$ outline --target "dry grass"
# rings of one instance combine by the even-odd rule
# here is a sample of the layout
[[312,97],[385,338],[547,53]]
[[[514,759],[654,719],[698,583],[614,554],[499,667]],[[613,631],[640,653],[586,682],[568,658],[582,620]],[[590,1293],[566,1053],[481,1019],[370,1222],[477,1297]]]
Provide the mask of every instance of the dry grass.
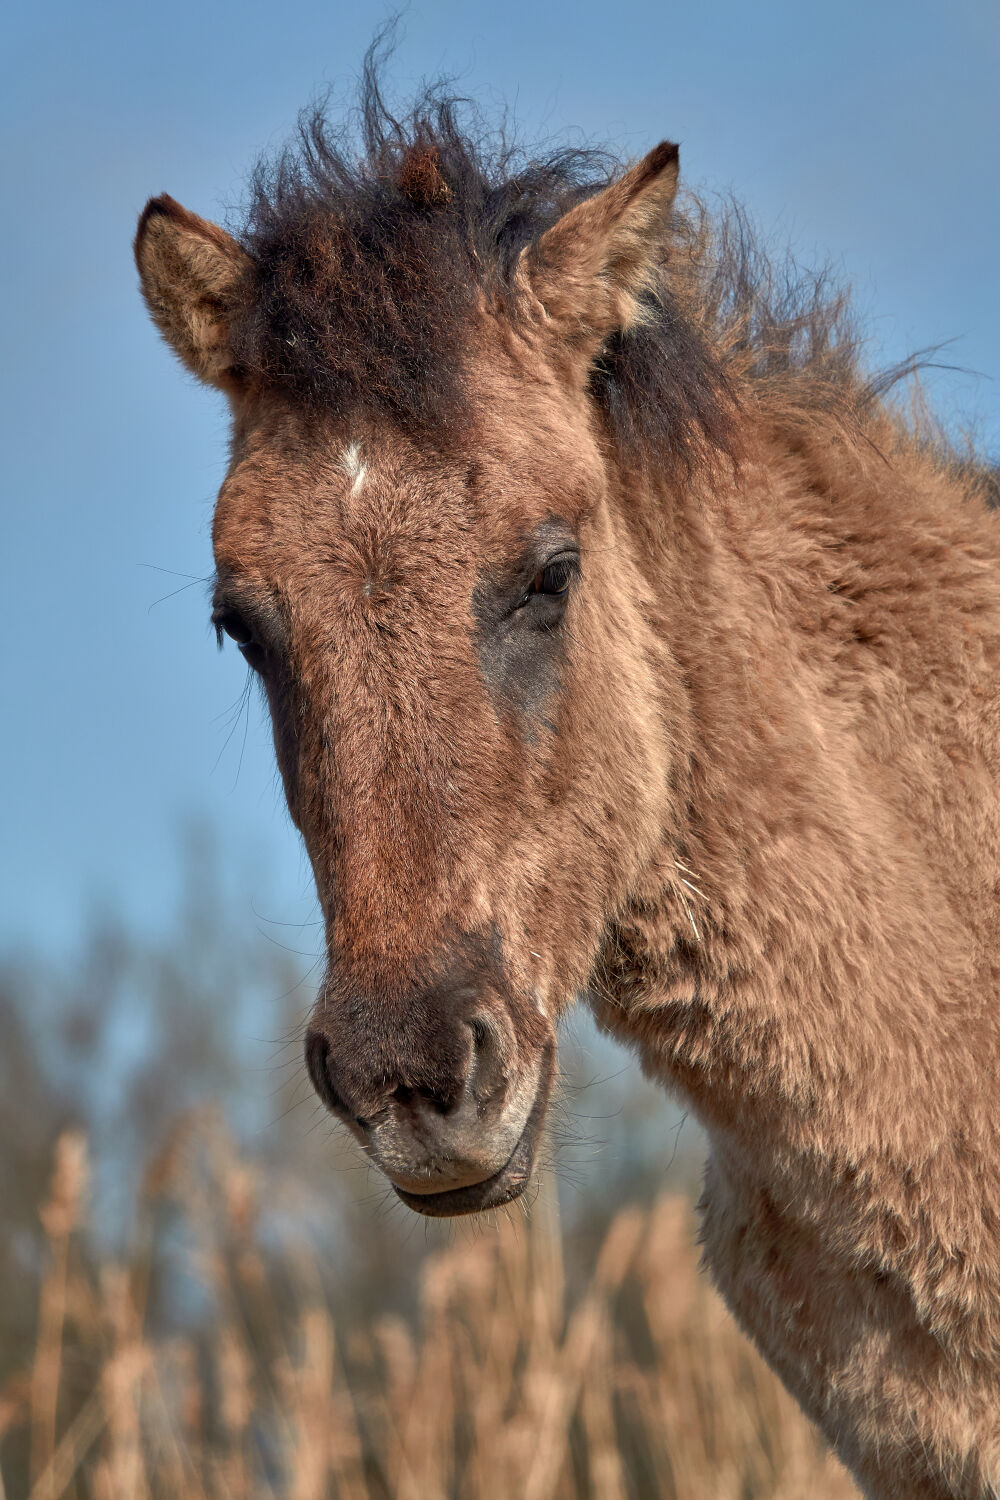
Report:
[[[852,1484],[735,1327],[697,1268],[689,1205],[675,1196],[613,1217],[595,1260],[579,1275],[566,1272],[553,1193],[544,1187],[528,1216],[518,1211],[490,1225],[456,1230],[453,1243],[423,1259],[417,1315],[334,1314],[323,1262],[298,1226],[280,1241],[263,1212],[278,1185],[237,1157],[222,1131],[201,1121],[180,1131],[149,1174],[126,1263],[103,1263],[91,1253],[80,1221],[88,1174],[83,1140],[71,1133],[60,1140],[48,1202],[41,1209],[45,1246],[34,1366],[0,1393],[0,1496],[84,1500],[247,1500],[280,1496],[284,1500],[415,1500],[662,1496],[667,1500],[794,1500],[855,1495]],[[151,1315],[165,1234],[183,1261],[186,1280],[175,1332]],[[161,1218],[163,1204],[181,1205],[182,1220]]]

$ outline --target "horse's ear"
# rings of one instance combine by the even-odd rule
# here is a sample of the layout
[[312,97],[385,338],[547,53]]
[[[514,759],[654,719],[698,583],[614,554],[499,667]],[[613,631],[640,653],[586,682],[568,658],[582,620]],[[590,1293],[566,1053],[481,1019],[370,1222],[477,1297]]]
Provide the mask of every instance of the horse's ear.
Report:
[[230,318],[251,260],[235,240],[221,228],[190,212],[165,194],[148,202],[140,218],[134,248],[143,294],[151,315],[167,342],[192,372],[207,383],[230,390],[237,384],[230,342]]
[[610,332],[627,329],[642,319],[643,294],[655,284],[663,243],[677,189],[679,154],[677,145],[664,141],[600,193],[574,206],[522,253],[519,272],[526,279],[546,321],[553,320],[557,334],[593,355]]

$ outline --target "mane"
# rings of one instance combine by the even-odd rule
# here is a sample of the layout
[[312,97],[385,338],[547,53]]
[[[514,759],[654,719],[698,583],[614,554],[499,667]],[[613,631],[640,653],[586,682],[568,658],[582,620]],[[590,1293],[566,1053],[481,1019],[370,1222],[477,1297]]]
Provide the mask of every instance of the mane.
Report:
[[[606,149],[567,147],[534,156],[485,122],[472,105],[440,84],[428,86],[399,118],[383,96],[377,40],[366,57],[356,110],[336,128],[321,105],[301,117],[296,144],[254,172],[249,207],[236,233],[255,269],[232,326],[234,353],[245,372],[310,406],[344,411],[375,410],[441,441],[463,424],[462,352],[476,305],[484,298],[518,319],[511,281],[520,252],[573,205],[604,188],[626,164]],[[742,408],[747,398],[790,421],[827,415],[856,424],[896,382],[926,363],[927,350],[873,377],[862,369],[863,340],[847,292],[825,267],[815,273],[767,252],[743,208],[730,201],[713,213],[690,192],[677,208],[657,281],[640,327],[608,341],[595,364],[590,383],[611,439],[623,455],[689,471],[700,462],[739,455]],[[940,431],[931,446],[996,491],[996,475],[971,456],[957,460]]]

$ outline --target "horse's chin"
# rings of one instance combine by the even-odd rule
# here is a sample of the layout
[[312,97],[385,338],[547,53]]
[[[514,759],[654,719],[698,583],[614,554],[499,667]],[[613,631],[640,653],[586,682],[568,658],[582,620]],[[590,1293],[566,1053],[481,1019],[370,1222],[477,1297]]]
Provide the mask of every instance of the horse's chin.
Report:
[[397,1196],[408,1207],[419,1213],[433,1217],[458,1217],[491,1210],[513,1201],[521,1195],[530,1181],[554,1075],[555,1045],[550,1042],[543,1059],[537,1093],[523,1131],[509,1159],[499,1171],[479,1182],[444,1191],[427,1193],[412,1192],[393,1184]]

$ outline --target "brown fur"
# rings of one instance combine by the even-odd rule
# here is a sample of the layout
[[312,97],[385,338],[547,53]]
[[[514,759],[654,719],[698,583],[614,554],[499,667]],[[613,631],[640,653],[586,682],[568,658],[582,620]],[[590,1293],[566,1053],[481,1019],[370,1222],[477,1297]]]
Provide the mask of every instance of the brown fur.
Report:
[[554,1020],[578,993],[704,1121],[712,1145],[702,1207],[706,1262],[737,1317],[873,1497],[988,1497],[1000,1494],[1000,1020],[998,1016],[1000,849],[1000,533],[984,501],[991,477],[905,426],[861,375],[844,303],[819,282],[787,283],[755,252],[738,215],[713,228],[700,213],[673,210],[677,149],[663,146],[622,177],[577,155],[537,165],[485,159],[440,100],[397,125],[370,80],[361,162],[312,126],[304,170],[289,162],[259,187],[250,225],[238,243],[163,198],[146,209],[136,247],[145,293],[160,327],[192,369],[231,392],[234,454],[216,514],[217,619],[240,637],[268,692],[289,804],[312,860],[327,925],[329,972],[309,1036],[315,1083],[415,1208],[462,1212],[521,1190],[548,1092]]

